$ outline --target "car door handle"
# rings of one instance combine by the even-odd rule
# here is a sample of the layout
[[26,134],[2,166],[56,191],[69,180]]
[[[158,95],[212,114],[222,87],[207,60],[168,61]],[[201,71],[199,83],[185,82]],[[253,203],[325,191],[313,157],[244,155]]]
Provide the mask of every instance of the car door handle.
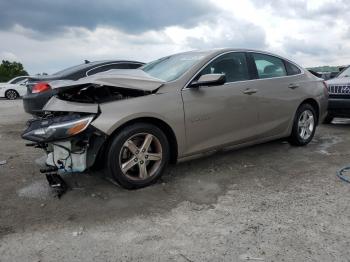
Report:
[[288,87],[291,89],[295,89],[301,87],[297,84],[290,84]]
[[258,90],[256,89],[247,89],[243,91],[244,94],[251,95],[258,92]]

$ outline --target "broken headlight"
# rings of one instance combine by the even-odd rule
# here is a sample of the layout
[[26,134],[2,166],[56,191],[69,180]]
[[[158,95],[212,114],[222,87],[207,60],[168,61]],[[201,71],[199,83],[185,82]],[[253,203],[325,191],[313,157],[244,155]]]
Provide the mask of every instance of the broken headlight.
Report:
[[29,122],[27,130],[23,133],[22,137],[25,139],[36,142],[47,142],[51,141],[60,140],[76,135],[84,131],[90,124],[94,118],[94,116],[88,116],[82,117],[78,115],[70,115],[72,116],[58,117],[50,119],[40,120],[36,120]]

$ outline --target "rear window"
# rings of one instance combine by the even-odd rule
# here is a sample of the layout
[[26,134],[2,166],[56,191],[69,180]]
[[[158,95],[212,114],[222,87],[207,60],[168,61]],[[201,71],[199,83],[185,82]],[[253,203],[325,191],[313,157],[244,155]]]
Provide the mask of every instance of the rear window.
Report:
[[86,75],[93,75],[98,73],[107,71],[115,69],[134,69],[139,67],[142,65],[138,64],[124,63],[120,62],[120,63],[109,64],[101,66],[96,67],[91,69],[86,72]]
[[70,67],[66,69],[59,71],[53,74],[54,76],[59,75],[68,75],[73,74],[80,71],[88,68],[92,66],[94,64],[90,63],[85,63],[87,64],[81,64],[76,66]]

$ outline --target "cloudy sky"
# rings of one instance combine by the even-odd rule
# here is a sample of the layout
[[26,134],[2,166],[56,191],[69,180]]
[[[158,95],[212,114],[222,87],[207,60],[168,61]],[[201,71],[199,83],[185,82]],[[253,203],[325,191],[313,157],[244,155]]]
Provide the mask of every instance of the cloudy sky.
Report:
[[133,59],[147,62],[165,55],[188,50],[227,47],[251,48],[272,51],[293,60],[305,66],[350,64],[350,25],[349,21],[350,7],[350,0],[129,0],[125,1],[105,0],[94,1],[82,0],[62,0],[58,1],[42,0],[0,0],[0,59],[8,59],[22,62],[29,73],[47,72],[52,73],[66,67],[81,63],[85,59],[91,60],[112,59]]

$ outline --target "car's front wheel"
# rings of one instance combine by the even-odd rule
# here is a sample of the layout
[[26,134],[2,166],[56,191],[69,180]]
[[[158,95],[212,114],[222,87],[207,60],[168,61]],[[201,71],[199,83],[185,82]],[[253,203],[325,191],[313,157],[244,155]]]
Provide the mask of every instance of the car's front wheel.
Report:
[[310,104],[302,104],[298,109],[295,116],[291,135],[289,139],[289,141],[292,145],[301,146],[307,145],[313,139],[315,132],[317,123],[317,119],[316,115],[315,110]]
[[110,144],[107,157],[107,169],[111,176],[115,179],[118,184],[127,189],[135,189],[148,186],[154,183],[163,173],[169,161],[169,144],[166,136],[161,129],[154,125],[146,123],[137,123],[126,127],[116,135]]
[[10,100],[14,100],[18,98],[19,97],[19,93],[18,95],[17,91],[10,89],[11,90],[7,90],[5,93],[5,97]]

